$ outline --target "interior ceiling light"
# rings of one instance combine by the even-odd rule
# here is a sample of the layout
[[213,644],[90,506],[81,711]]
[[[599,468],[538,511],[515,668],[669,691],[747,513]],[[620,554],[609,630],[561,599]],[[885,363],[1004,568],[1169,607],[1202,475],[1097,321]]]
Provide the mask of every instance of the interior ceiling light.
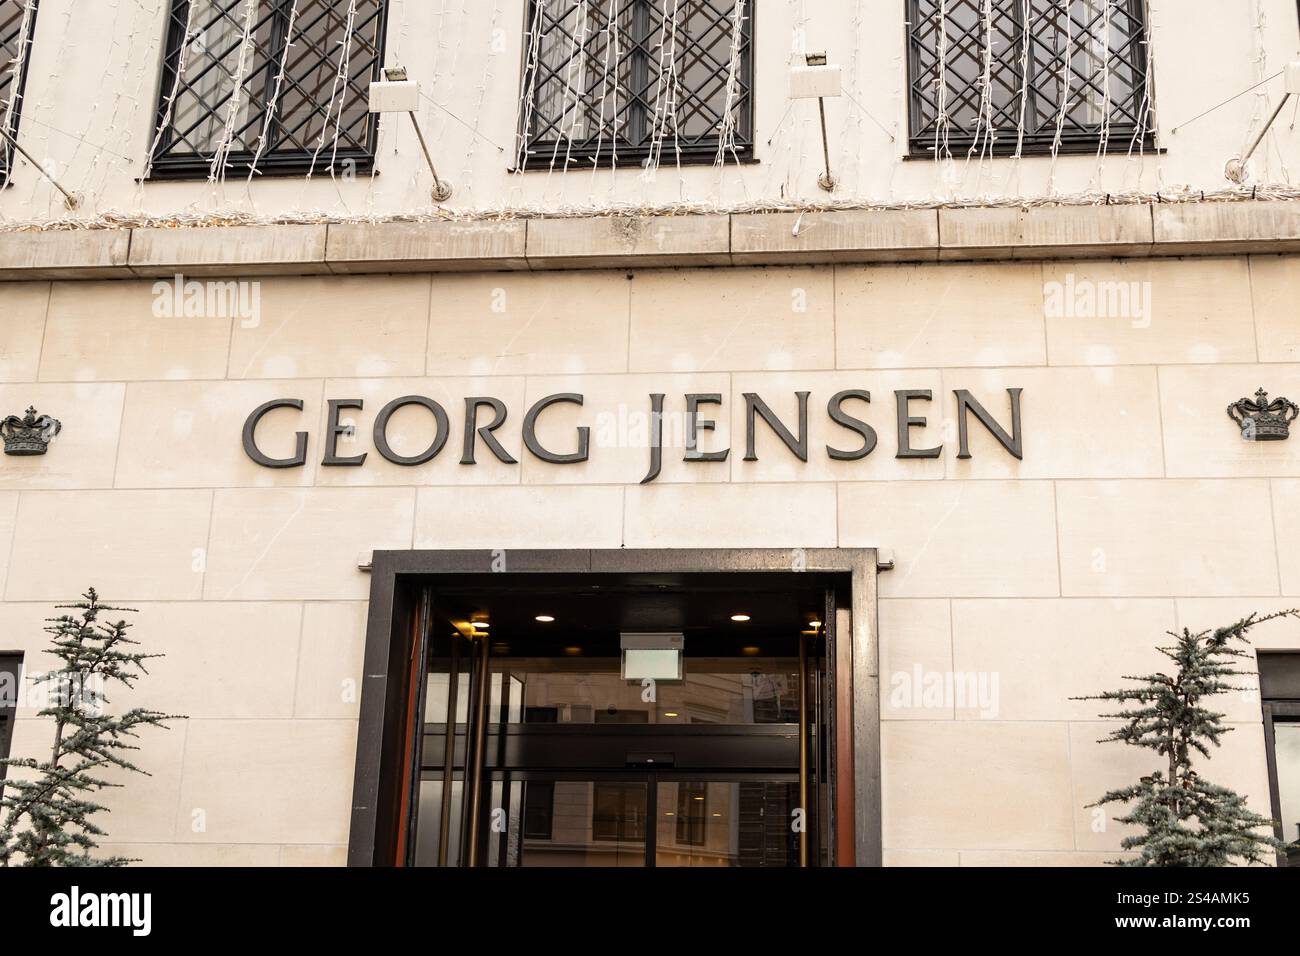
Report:
[[552,623],[556,620],[553,616],[545,614],[535,616],[534,620],[540,623]]
[[751,620],[750,615],[742,613],[732,614],[730,620],[734,622],[747,622]]

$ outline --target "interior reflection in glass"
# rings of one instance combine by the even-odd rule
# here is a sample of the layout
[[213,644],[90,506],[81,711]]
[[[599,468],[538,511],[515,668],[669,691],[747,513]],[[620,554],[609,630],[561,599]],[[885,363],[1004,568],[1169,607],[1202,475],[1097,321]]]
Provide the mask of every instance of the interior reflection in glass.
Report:
[[618,659],[593,659],[565,660],[512,658],[493,662],[491,705],[493,723],[739,724],[794,723],[798,721],[798,663],[794,660],[770,658],[688,658],[683,682],[631,682],[621,679]]
[[1283,840],[1287,845],[1288,865],[1300,865],[1300,721],[1279,722],[1274,723],[1275,761],[1277,770]]

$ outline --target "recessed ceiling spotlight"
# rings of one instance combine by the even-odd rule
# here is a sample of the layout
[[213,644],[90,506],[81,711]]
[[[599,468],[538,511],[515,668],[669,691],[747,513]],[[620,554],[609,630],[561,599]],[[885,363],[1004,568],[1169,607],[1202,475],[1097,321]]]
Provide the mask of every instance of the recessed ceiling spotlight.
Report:
[[573,656],[582,655],[582,648],[579,646],[570,646],[564,648],[564,652],[568,655]]
[[757,655],[761,652],[761,648],[757,646],[746,646],[741,649],[743,654],[750,655]]
[[540,614],[535,617],[534,620],[540,623],[552,623],[556,620],[553,616],[545,614]]
[[751,620],[750,615],[742,613],[732,614],[730,620],[734,622],[747,622]]
[[675,718],[679,717],[679,713],[674,711],[668,711],[663,714],[667,718]]

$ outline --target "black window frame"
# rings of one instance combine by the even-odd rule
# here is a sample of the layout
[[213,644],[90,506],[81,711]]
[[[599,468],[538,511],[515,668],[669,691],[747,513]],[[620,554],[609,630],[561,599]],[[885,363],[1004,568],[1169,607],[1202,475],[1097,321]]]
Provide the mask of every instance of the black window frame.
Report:
[[526,783],[523,802],[522,823],[522,837],[526,840],[549,841],[553,840],[555,782],[535,780]]
[[1277,866],[1300,866],[1300,834],[1293,839],[1285,831],[1285,823],[1282,819],[1280,786],[1275,743],[1275,728],[1278,723],[1300,724],[1300,652],[1261,651],[1258,655],[1258,666],[1271,808],[1276,838],[1296,847],[1293,851],[1282,850],[1277,853]]
[[[25,45],[26,50],[16,81],[12,82],[12,92],[10,98],[14,100],[13,121],[12,128],[7,130],[8,134],[16,140],[19,132],[27,80],[39,9],[39,0],[30,0],[32,13],[28,21],[26,37],[18,37],[19,45]],[[12,181],[14,149],[6,139],[0,136],[0,188],[4,188]],[[0,98],[0,123],[3,123],[8,110],[9,99]],[[26,5],[25,0],[12,0],[21,11]],[[18,31],[22,30],[22,16],[18,21]],[[5,67],[4,71],[9,73],[9,68]]]
[[[213,156],[193,153],[168,155],[176,140],[172,94],[184,87],[177,87],[177,71],[183,46],[194,39],[185,35],[190,0],[170,0],[154,128],[156,141],[152,149],[147,180],[188,180],[208,178]],[[315,149],[278,150],[274,147],[265,148],[257,163],[258,176],[293,176],[328,170],[332,161],[352,161],[355,172],[366,173],[373,171],[377,154],[380,113],[370,113],[366,127],[367,148],[342,147],[337,150],[323,148],[315,159]],[[376,51],[370,74],[370,82],[380,79],[383,69],[388,28],[389,0],[377,0]],[[274,48],[269,59],[276,62],[282,52],[293,0],[268,0],[274,22]],[[227,159],[227,169],[247,176],[255,150],[231,150]],[[273,85],[276,69],[267,69],[267,86]],[[264,117],[264,109],[257,116]]]
[[[0,760],[9,758],[16,719],[18,692],[22,676],[23,654],[19,652],[8,652],[0,651],[0,674],[11,674],[11,685],[14,690],[14,697],[11,701],[0,694]],[[7,767],[0,763],[0,795],[3,795],[3,782],[6,776]]]
[[[1154,80],[1150,73],[1151,63],[1147,48],[1151,41],[1148,0],[1112,0],[1117,5],[1123,5],[1125,15],[1138,24],[1132,43],[1132,68],[1141,81],[1133,86],[1139,101],[1136,112],[1145,112],[1146,122],[1142,125],[1110,122],[1108,138],[1103,145],[1100,130],[1083,133],[1063,128],[1058,145],[1055,129],[1040,131],[1026,130],[1022,139],[1013,131],[1003,131],[990,142],[983,136],[956,132],[951,127],[946,139],[948,152],[955,155],[972,150],[1001,158],[1050,155],[1055,143],[1057,155],[1097,153],[1103,146],[1106,153],[1155,149],[1155,113]],[[924,116],[922,89],[928,77],[918,55],[917,25],[922,19],[920,4],[928,0],[904,0],[906,63],[908,82],[908,134],[907,159],[935,158],[936,146],[932,118]],[[1011,8],[1017,24],[1023,29],[1023,0],[992,0],[994,4],[1005,3]],[[1028,91],[1031,101],[1038,95],[1032,84]],[[968,0],[947,0],[956,5]],[[930,56],[937,60],[938,51],[931,51]],[[1077,74],[1071,70],[1071,81],[1077,80]],[[995,86],[997,69],[993,70]]]
[[[513,171],[549,170],[553,168],[642,168],[654,151],[652,138],[633,144],[618,144],[612,136],[599,132],[584,145],[567,145],[564,139],[537,139],[529,128],[537,112],[534,79],[540,65],[530,58],[529,40],[536,18],[542,14],[542,4],[537,0],[526,0],[519,114]],[[746,163],[755,161],[754,104],[756,75],[754,71],[756,0],[746,0],[741,20],[741,33],[744,40],[737,75],[738,88],[744,92],[733,136],[734,145],[726,145],[723,161]],[[715,162],[723,145],[719,134],[695,143],[681,144],[665,134],[660,151],[660,165],[707,165]],[[654,0],[623,0],[626,9],[632,9],[634,35],[649,30],[648,8],[654,6]],[[639,108],[632,103],[627,108],[632,121],[642,127],[643,138],[652,127],[642,103]],[[647,63],[637,64],[634,59],[632,82],[643,87],[648,80]],[[638,50],[628,50],[624,58],[632,58],[646,50],[638,45]],[[617,75],[617,66],[611,65],[610,72]],[[577,0],[586,4],[599,0]],[[547,125],[554,126],[561,120],[554,120]],[[684,4],[695,0],[679,0]]]
[[708,783],[704,781],[687,781],[678,784],[675,829],[675,841],[680,846],[705,847],[707,837]]

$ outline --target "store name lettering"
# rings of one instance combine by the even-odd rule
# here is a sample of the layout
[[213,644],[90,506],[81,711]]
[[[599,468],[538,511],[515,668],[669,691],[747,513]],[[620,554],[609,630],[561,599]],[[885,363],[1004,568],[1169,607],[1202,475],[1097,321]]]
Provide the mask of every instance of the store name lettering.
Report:
[[[431,461],[442,452],[451,432],[450,415],[441,403],[421,395],[405,395],[386,403],[375,417],[372,430],[373,448],[382,458],[397,465],[415,467]],[[784,421],[758,393],[744,393],[745,461],[757,461],[757,433],[766,428],[798,459],[807,463],[810,454],[809,425],[810,391],[796,391],[797,413]],[[1001,421],[966,389],[953,390],[959,459],[971,458],[969,439],[972,418],[1015,459],[1022,459],[1021,388],[1007,388],[1007,410]],[[865,460],[877,447],[877,431],[862,417],[873,396],[865,389],[845,389],[829,397],[824,412],[833,423],[843,429],[843,444],[826,444],[824,453],[834,461]],[[464,397],[461,465],[475,465],[482,449],[507,465],[518,463],[495,435],[508,418],[504,401],[488,396]],[[538,438],[538,423],[553,405],[584,405],[582,393],[552,393],[532,404],[525,413],[522,425],[522,442],[529,455],[555,465],[581,464],[591,457],[591,426],[577,426],[567,448],[548,447]],[[725,462],[733,452],[730,448],[705,449],[706,433],[713,431],[723,398],[720,393],[685,393],[685,415],[681,417],[683,458],[687,462]],[[894,390],[897,459],[932,459],[942,457],[944,446],[914,447],[915,431],[927,427],[926,404],[934,400],[929,389]],[[259,424],[270,412],[280,409],[304,410],[302,399],[282,398],[263,403],[246,418],[242,436],[244,451],[257,465],[280,469],[306,466],[309,433],[297,431],[294,454],[276,459],[262,452],[258,443]],[[339,450],[340,438],[353,436],[354,428],[343,413],[364,408],[363,399],[329,399],[326,416],[323,467],[361,467],[369,453],[346,454]],[[412,406],[424,409],[434,424],[434,436],[428,447],[414,455],[401,454],[389,443],[389,422],[397,411]],[[656,480],[662,469],[664,451],[665,393],[651,393],[648,398],[644,443],[650,459],[642,484]]]

